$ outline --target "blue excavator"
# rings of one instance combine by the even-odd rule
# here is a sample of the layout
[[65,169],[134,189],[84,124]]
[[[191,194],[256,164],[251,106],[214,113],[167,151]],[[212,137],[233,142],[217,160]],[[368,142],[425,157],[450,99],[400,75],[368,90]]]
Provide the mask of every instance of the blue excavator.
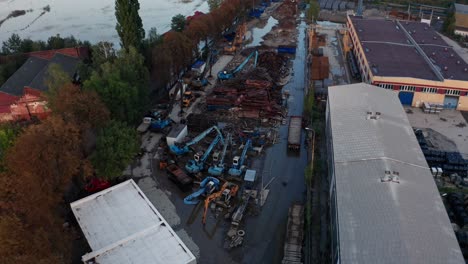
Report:
[[221,158],[217,164],[215,163],[208,169],[208,173],[211,175],[215,176],[219,176],[224,172],[225,168],[224,159],[226,154],[227,148],[231,141],[231,134],[228,134],[226,138],[226,141],[224,145],[222,154]]
[[205,162],[208,157],[217,144],[221,141],[221,142],[224,146],[226,144],[223,138],[222,134],[219,134],[212,142],[208,148],[205,152],[206,153],[196,153],[193,160],[189,160],[185,167],[188,173],[197,173],[203,170],[204,168]]
[[236,74],[242,70],[251,58],[255,55],[254,63],[254,67],[256,67],[257,63],[258,55],[258,51],[254,51],[236,68],[231,72],[226,71],[226,70],[218,72],[218,76],[217,74],[219,80],[227,80],[232,79],[235,75]]
[[247,152],[251,146],[252,144],[251,140],[249,139],[248,139],[245,144],[241,156],[235,156],[233,159],[233,163],[232,167],[228,170],[229,175],[237,177],[239,177],[242,173],[244,169],[243,166],[244,160],[245,162]]
[[218,134],[219,137],[219,135],[223,136],[221,132],[217,126],[213,126],[203,132],[194,138],[190,141],[184,144],[177,144],[177,143],[169,147],[171,152],[177,155],[182,155],[189,152],[190,150],[190,146],[191,146],[197,143],[204,138],[214,130],[216,130]]
[[200,184],[200,189],[195,192],[184,198],[184,203],[190,205],[194,205],[199,203],[198,197],[204,194],[210,195],[214,191],[219,188],[220,182],[219,180],[213,177],[206,177]]

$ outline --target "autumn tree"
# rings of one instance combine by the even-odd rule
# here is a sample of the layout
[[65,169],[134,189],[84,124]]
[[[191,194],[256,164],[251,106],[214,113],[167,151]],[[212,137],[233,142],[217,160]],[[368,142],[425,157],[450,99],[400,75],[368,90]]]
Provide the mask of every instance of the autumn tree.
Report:
[[173,75],[177,76],[184,68],[191,63],[193,52],[192,54],[194,44],[192,40],[184,34],[180,32],[170,31],[165,34],[163,44],[168,54],[171,59],[171,68]]
[[80,150],[81,140],[79,129],[73,124],[65,122],[61,117],[51,116],[40,124],[28,126],[17,139],[6,156],[7,171],[0,174],[0,229],[0,240],[4,242],[0,247],[0,254],[3,259],[2,263],[62,263],[68,261],[71,242],[70,236],[62,230],[63,219],[58,210],[61,203],[64,191],[73,177],[79,174],[83,156]]
[[173,16],[171,20],[171,29],[174,31],[181,32],[184,30],[186,23],[186,17],[181,14],[176,14],[178,15]]
[[98,128],[104,125],[109,119],[109,112],[108,110],[95,91],[83,90],[77,86],[69,84],[62,87],[55,96],[48,98],[52,111],[57,115],[67,122],[74,124],[76,124],[80,131],[84,131],[91,128]]
[[141,46],[142,40],[144,39],[145,35],[141,18],[138,13],[140,8],[138,0],[115,0],[115,14],[117,21],[116,29],[120,38],[121,42],[121,46],[125,49],[129,49],[130,46],[136,47],[138,50]]
[[100,97],[109,110],[112,118],[126,122],[135,123],[141,118],[141,114],[146,107],[149,94],[149,74],[145,66],[143,57],[139,54],[135,48],[131,47],[129,50],[121,50],[114,62],[107,62],[101,65],[99,71],[94,71],[89,79],[84,84],[85,90],[95,91]]
[[133,159],[139,148],[138,139],[137,141],[138,136],[134,128],[128,127],[125,123],[116,121],[111,121],[108,125],[100,131],[97,139],[96,150],[91,159],[97,175],[98,177],[110,180],[121,176],[123,171]]

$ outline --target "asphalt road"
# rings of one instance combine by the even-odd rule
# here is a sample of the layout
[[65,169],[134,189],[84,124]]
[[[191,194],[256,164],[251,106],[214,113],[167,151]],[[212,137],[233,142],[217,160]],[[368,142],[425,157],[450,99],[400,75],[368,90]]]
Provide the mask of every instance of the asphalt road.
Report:
[[[305,191],[304,170],[307,164],[307,150],[303,147],[299,153],[290,153],[287,149],[287,140],[288,128],[286,124],[279,128],[280,138],[278,143],[272,147],[266,150],[266,155],[263,160],[254,163],[254,167],[263,167],[263,181],[266,185],[270,180],[275,178],[269,186],[270,193],[263,208],[258,216],[254,217],[250,217],[246,219],[246,239],[242,248],[240,248],[242,255],[242,263],[280,263],[283,255],[283,247],[287,220],[288,210],[292,203],[297,201],[302,202],[305,200]],[[298,27],[299,34],[297,45],[297,53],[293,63],[293,70],[294,74],[289,82],[282,90],[289,90],[291,95],[288,102],[289,108],[289,115],[302,115],[305,83],[305,67],[306,63],[305,34],[306,25],[303,21]],[[303,133],[303,141],[305,137],[305,133]]]

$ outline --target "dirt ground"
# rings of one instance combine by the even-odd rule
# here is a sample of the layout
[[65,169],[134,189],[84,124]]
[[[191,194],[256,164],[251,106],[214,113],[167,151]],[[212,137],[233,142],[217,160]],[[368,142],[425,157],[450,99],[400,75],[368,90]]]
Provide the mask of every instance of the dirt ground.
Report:
[[[411,108],[407,107],[406,109],[411,109],[411,113],[406,114],[412,126],[416,128],[423,128],[425,133],[433,146],[441,150],[450,151],[458,151],[466,158],[468,158],[468,132],[467,121],[462,114],[462,112],[454,110],[443,110],[439,115],[433,114],[427,114],[418,108]],[[468,116],[468,114],[464,112],[464,116]]]

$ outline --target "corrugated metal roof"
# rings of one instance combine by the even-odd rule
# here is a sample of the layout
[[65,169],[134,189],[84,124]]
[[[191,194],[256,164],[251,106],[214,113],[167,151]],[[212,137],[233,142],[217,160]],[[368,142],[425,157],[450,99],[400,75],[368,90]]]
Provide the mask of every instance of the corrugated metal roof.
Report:
[[455,7],[456,13],[468,14],[468,5],[459,4],[455,3]]
[[194,256],[172,229],[157,210],[146,197],[133,180],[130,180],[72,203],[71,208],[93,252],[84,255],[82,260],[86,263],[92,260],[101,264],[128,263],[196,263]]
[[[385,89],[362,83],[358,84],[329,87],[329,114],[333,151],[340,252],[341,263],[465,263],[442,201],[424,157],[396,93]],[[385,176],[385,171],[399,172],[399,182],[382,182],[381,178]]]

